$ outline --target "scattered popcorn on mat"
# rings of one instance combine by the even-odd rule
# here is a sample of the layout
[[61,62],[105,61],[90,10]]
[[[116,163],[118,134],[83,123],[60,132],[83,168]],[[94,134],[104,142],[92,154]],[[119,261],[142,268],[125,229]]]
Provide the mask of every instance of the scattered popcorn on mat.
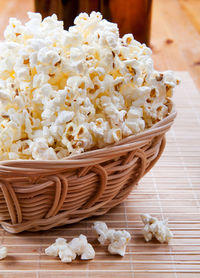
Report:
[[93,228],[98,236],[98,241],[103,245],[106,241],[109,243],[108,248],[109,253],[114,254],[118,254],[122,256],[124,256],[126,251],[126,247],[129,242],[131,238],[130,233],[124,230],[122,231],[117,231],[113,229],[108,229],[106,223],[99,221],[98,221],[94,223]]
[[60,238],[56,239],[56,242],[47,248],[45,250],[45,254],[49,256],[59,256],[59,257],[61,261],[66,263],[71,262],[77,257],[75,256],[80,256],[81,260],[90,260],[94,258],[95,256],[95,252],[91,244],[88,243],[86,236],[85,236],[81,234],[78,238],[76,238],[72,239],[68,244],[64,238]]
[[70,155],[96,148],[100,148],[118,141],[130,135],[143,131],[165,117],[168,113],[168,100],[172,95],[173,89],[179,82],[170,71],[160,73],[154,70],[150,49],[136,41],[130,33],[120,38],[117,24],[111,23],[104,19],[99,12],[93,12],[89,15],[83,12],[75,19],[74,24],[68,31],[63,29],[63,22],[57,20],[56,14],[42,20],[41,14],[28,12],[29,21],[23,25],[18,19],[10,18],[9,24],[4,33],[5,40],[0,42],[0,160],[19,159],[51,160],[62,159]]
[[3,258],[7,257],[7,248],[3,246],[0,246],[0,260],[5,259]]
[[141,218],[144,224],[143,233],[144,237],[147,242],[151,240],[154,237],[160,242],[162,243],[167,242],[173,237],[173,234],[169,229],[167,225],[167,220],[161,221],[156,218],[151,216],[148,214],[143,214],[142,213]]

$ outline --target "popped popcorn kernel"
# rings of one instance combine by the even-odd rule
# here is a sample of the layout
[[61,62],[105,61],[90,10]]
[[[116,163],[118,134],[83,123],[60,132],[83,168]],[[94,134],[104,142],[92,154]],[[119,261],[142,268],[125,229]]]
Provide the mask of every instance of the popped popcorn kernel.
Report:
[[7,248],[3,246],[0,246],[0,260],[1,260],[7,257]]
[[47,248],[45,250],[45,254],[49,256],[55,256],[56,258],[58,255],[62,263],[67,263],[71,262],[76,259],[76,256],[80,256],[81,260],[90,260],[94,258],[95,256],[95,252],[91,244],[88,243],[87,238],[86,236],[81,234],[78,238],[73,238],[68,244],[67,241],[63,238],[57,238],[55,242]]
[[96,233],[98,237],[99,238],[97,238],[101,245],[103,245],[106,243],[108,243],[108,252],[112,254],[117,254],[121,256],[124,256],[126,251],[126,248],[131,239],[131,237],[130,233],[124,230],[120,231],[121,230],[109,229],[106,224],[107,223],[105,223],[101,221],[97,221],[95,222],[94,223],[93,228]]
[[144,224],[143,233],[144,237],[147,242],[151,240],[154,236],[159,242],[163,243],[167,242],[167,244],[172,237],[173,237],[173,233],[170,230],[167,225],[167,220],[161,221],[159,220],[155,217],[153,217],[148,214],[143,214],[142,213],[141,218]]
[[57,16],[53,15],[42,20],[42,16],[38,13],[28,12],[29,21],[24,24],[18,19],[10,18],[9,23],[4,33],[5,40],[0,42],[0,160],[26,159],[49,160],[63,159],[71,155],[103,147],[116,142],[126,137],[143,131],[168,115],[168,98],[172,97],[174,88],[179,82],[172,71],[160,72],[154,70],[150,49],[144,44],[137,42],[131,34],[127,34],[120,38],[117,24],[106,21],[99,12],[82,13],[74,19],[74,26],[70,27],[68,31],[64,30],[62,21],[58,21]]

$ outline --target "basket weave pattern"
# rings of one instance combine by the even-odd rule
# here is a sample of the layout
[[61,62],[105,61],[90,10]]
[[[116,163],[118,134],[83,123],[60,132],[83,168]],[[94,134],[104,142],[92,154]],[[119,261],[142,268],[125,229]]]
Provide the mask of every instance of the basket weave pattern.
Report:
[[172,109],[168,116],[163,120],[154,125],[153,127],[137,135],[128,137],[113,145],[105,148],[87,152],[59,161],[32,161],[28,160],[10,161],[0,161],[0,223],[6,231],[13,233],[17,233],[25,230],[36,231],[49,229],[53,227],[77,222],[90,216],[104,214],[113,207],[122,202],[141,178],[145,174],[150,170],[162,154],[165,144],[165,134],[171,126],[177,113]]

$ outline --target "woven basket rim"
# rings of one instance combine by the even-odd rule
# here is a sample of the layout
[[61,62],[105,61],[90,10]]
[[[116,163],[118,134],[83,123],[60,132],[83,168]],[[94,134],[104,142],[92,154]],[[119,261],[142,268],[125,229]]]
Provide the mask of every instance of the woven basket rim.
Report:
[[[73,163],[80,163],[84,165],[84,161],[90,158],[94,157],[95,159],[104,152],[108,150],[111,152],[115,150],[120,146],[127,146],[134,147],[133,146],[137,147],[137,141],[139,141],[140,143],[138,143],[141,147],[141,141],[145,140],[144,141],[144,145],[150,135],[155,132],[158,131],[162,132],[162,127],[166,130],[166,125],[170,125],[169,126],[168,130],[171,126],[171,122],[176,118],[177,113],[175,109],[175,105],[170,99],[168,104],[169,110],[168,115],[163,119],[158,122],[151,127],[137,134],[131,135],[127,137],[120,140],[119,142],[111,144],[107,146],[93,150],[89,150],[79,154],[72,155],[68,157],[58,160],[40,160],[28,159],[6,160],[0,160],[0,166],[9,166],[16,167],[24,165],[28,166],[29,165],[39,165],[43,164],[54,165],[59,166]],[[100,162],[95,160],[95,164]],[[0,171],[1,173],[1,168]]]

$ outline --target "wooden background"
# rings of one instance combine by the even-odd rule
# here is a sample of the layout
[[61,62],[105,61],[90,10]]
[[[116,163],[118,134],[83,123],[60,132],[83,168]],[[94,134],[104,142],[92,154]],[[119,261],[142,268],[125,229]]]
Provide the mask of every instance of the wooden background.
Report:
[[[151,44],[153,52],[153,58],[155,66],[158,70],[163,70],[167,69],[188,71],[192,77],[198,88],[200,88],[200,9],[200,0],[153,0],[152,27]],[[23,22],[27,20],[26,12],[34,10],[34,0],[0,0],[0,39],[3,39],[3,31],[8,23],[8,17],[19,17]]]

